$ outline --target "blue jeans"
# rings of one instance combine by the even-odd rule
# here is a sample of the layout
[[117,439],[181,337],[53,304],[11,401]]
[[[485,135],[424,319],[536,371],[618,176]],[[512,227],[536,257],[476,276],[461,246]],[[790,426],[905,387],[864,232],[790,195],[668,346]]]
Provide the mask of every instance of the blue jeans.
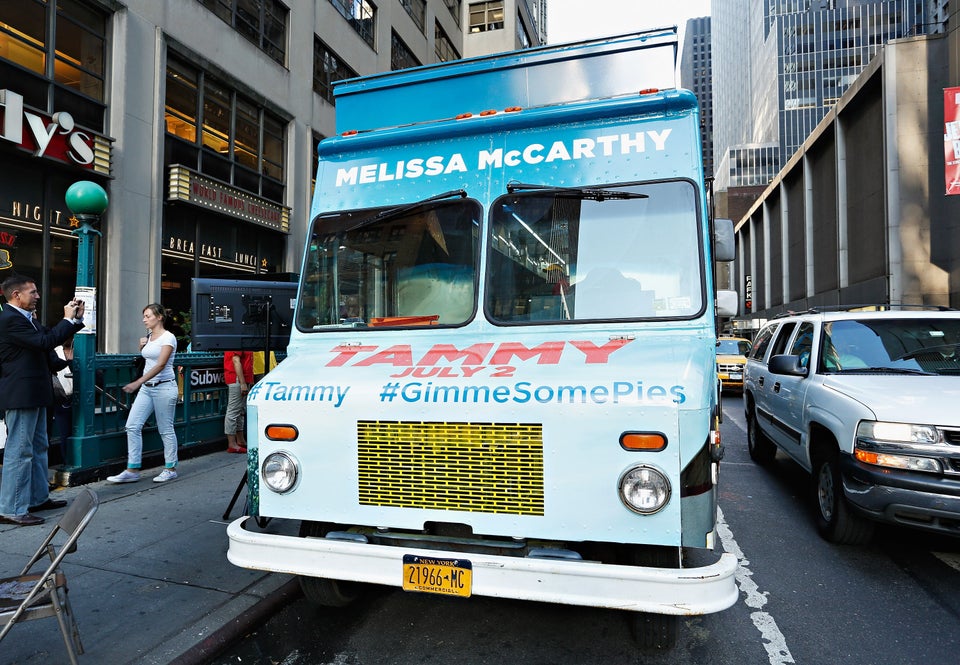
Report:
[[178,387],[176,381],[169,381],[153,387],[145,385],[141,386],[128,415],[126,426],[128,449],[128,469],[140,469],[142,465],[142,428],[151,414],[155,414],[158,428],[163,442],[165,468],[176,468],[178,460],[178,444],[174,427],[175,410],[178,399]]
[[7,516],[22,516],[27,514],[29,506],[41,505],[50,497],[47,473],[48,459],[47,453],[48,445],[45,407],[10,409],[5,412],[5,423],[7,428],[2,475],[0,482],[0,514]]

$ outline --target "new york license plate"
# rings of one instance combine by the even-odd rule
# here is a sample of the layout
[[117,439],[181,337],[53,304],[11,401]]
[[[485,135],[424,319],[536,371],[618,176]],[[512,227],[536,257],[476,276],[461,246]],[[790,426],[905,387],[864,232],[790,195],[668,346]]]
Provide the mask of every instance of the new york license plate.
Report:
[[472,584],[472,565],[470,561],[465,559],[449,559],[428,557],[407,554],[403,558],[403,580],[402,589],[409,591],[415,591],[465,597],[470,597]]

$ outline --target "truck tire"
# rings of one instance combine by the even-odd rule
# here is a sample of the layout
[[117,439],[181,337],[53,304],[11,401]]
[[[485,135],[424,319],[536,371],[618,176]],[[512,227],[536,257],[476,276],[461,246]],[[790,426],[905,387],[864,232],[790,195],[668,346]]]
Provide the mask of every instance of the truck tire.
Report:
[[[354,602],[362,593],[363,585],[359,583],[300,575],[298,579],[305,598],[313,604],[326,607],[344,607]],[[323,537],[330,530],[329,525],[317,522],[302,521],[299,533],[300,537]]]
[[768,465],[773,461],[776,455],[776,445],[760,430],[756,415],[755,409],[751,409],[748,414],[747,421],[747,438],[749,455],[754,462],[760,465]]
[[872,522],[853,512],[844,495],[839,467],[838,453],[832,450],[830,453],[818,456],[814,462],[814,498],[817,520],[817,527],[820,534],[824,539],[835,544],[852,545],[861,545],[870,541],[875,526]]
[[[631,633],[637,646],[644,650],[669,650],[675,647],[678,639],[680,620],[680,616],[643,612],[630,612],[629,617]],[[681,551],[677,548],[662,547],[636,547],[631,551],[631,564],[665,568],[680,568]]]

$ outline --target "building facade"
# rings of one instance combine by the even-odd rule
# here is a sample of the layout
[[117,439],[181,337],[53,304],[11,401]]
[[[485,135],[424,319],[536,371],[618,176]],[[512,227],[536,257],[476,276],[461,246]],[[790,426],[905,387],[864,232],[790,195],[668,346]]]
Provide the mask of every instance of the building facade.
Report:
[[913,37],[890,42],[851,85],[738,224],[737,286],[746,320],[734,323],[754,330],[762,321],[787,310],[801,311],[811,307],[864,304],[892,304],[960,306],[960,197],[945,195],[945,178],[943,89],[957,84],[951,54],[956,52],[957,34]]
[[712,69],[710,17],[701,17],[688,20],[685,27],[680,62],[680,86],[692,91],[699,101],[701,112],[701,137],[703,149],[704,173],[706,177],[712,177],[714,168],[713,151],[713,73]]
[[[0,148],[0,279],[16,271],[36,278],[42,287],[41,314],[46,322],[59,316],[75,285],[77,244],[63,196],[71,182],[91,179],[105,188],[110,202],[99,226],[97,273],[98,347],[101,352],[133,352],[142,333],[141,312],[146,303],[160,302],[177,316],[190,313],[191,278],[204,276],[273,279],[298,271],[309,214],[317,142],[335,131],[333,83],[342,78],[461,58],[476,4],[458,0],[138,0],[19,0],[0,3],[0,109],[4,120]],[[504,0],[514,15],[524,17],[535,45],[546,17]]]
[[798,149],[831,108],[887,41],[912,35],[937,33],[944,27],[933,18],[946,12],[943,0],[779,0],[775,2],[729,1],[715,3],[712,10],[715,71],[715,93],[714,126],[717,187],[766,185]]

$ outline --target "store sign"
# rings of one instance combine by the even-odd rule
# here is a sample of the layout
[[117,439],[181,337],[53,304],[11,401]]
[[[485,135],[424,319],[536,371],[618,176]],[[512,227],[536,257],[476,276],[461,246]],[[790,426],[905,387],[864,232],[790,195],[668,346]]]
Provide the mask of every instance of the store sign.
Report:
[[183,201],[227,215],[249,221],[265,227],[283,232],[289,232],[289,208],[274,203],[198,174],[180,165],[170,165],[168,199]]
[[174,254],[192,258],[198,256],[202,259],[208,259],[219,262],[238,265],[250,268],[257,268],[257,255],[238,251],[233,251],[214,241],[204,242],[196,243],[193,239],[169,235],[167,235],[165,249]]
[[22,95],[4,88],[0,93],[0,105],[3,129],[0,139],[13,144],[20,149],[31,153],[34,157],[51,159],[76,165],[82,168],[110,175],[111,147],[108,139],[76,128],[74,120],[68,112],[58,112],[51,116],[25,109]]
[[752,275],[745,275],[745,312],[752,312],[753,302],[753,284]]
[[945,195],[960,195],[960,87],[944,88],[944,135],[945,179]]

